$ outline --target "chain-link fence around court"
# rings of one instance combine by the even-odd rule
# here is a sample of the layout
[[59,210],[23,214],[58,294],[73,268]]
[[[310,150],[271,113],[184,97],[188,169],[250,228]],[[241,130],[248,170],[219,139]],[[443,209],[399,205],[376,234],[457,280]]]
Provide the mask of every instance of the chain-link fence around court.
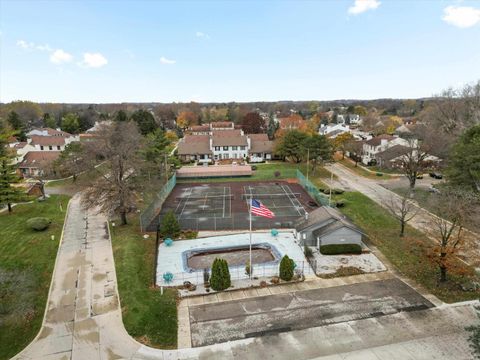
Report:
[[307,179],[301,171],[297,169],[297,178],[300,184],[309,194],[311,196],[318,202],[322,205],[324,206],[328,206],[329,205],[329,201],[327,197],[319,191],[317,187]]
[[141,212],[140,217],[140,227],[142,232],[147,230],[147,229],[155,218],[157,218],[163,204],[165,200],[174,188],[176,184],[176,175],[174,174],[156,195],[152,202],[150,204],[145,210]]
[[[170,209],[176,213],[181,228],[198,231],[207,230],[230,230],[249,229],[249,215],[246,206],[238,204],[246,202],[245,195],[251,193],[243,189],[242,195],[237,195],[233,201],[229,191],[224,199],[219,199],[220,195],[210,195],[209,191],[216,190],[214,184],[201,184],[203,195],[196,201],[201,203],[196,211],[192,208],[196,204],[194,196],[185,189],[179,198],[172,198],[169,204],[163,204],[176,185],[176,179],[175,174],[157,194],[154,200],[140,215],[140,221],[141,231],[155,231],[161,215]],[[318,190],[314,184],[305,177],[301,171],[297,169],[296,174],[298,184],[279,185],[272,182],[272,186],[287,188],[283,197],[273,196],[270,205],[269,194],[264,190],[258,190],[265,192],[264,205],[271,208],[277,215],[275,220],[258,217],[252,218],[252,229],[292,228],[297,220],[305,216],[305,210],[309,205],[304,195],[301,204],[297,198],[298,192],[302,189],[317,202],[322,205],[328,205],[328,198]],[[217,208],[213,200],[222,201],[222,211],[207,211],[207,207]],[[227,181],[220,190],[224,191],[225,185],[232,188],[240,184]],[[245,181],[250,187],[255,188],[260,187],[257,183]],[[289,187],[298,187],[293,192]],[[259,197],[262,195],[252,194]]]

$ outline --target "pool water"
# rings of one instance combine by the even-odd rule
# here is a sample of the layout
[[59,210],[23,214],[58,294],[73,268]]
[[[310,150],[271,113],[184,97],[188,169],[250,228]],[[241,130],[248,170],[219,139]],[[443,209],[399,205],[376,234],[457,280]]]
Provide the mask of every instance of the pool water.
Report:
[[[193,254],[187,258],[187,263],[188,267],[195,270],[199,270],[207,268],[211,268],[213,262],[216,258],[220,258],[226,260],[229,266],[238,266],[245,265],[249,260],[249,246],[231,249],[226,248],[222,249],[216,249],[206,250],[203,252]],[[252,248],[252,263],[257,264],[266,263],[275,260],[275,258],[270,249],[253,245]]]

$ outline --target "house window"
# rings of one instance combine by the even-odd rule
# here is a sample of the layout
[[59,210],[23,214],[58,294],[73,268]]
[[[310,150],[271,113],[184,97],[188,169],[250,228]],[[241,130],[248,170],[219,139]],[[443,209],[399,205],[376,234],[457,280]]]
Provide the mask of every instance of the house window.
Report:
[[247,148],[244,146],[240,146],[240,150],[244,150]]
[[57,150],[61,150],[61,147],[59,146],[57,146]]
[[306,240],[306,233],[302,233],[302,236],[303,240]]
[[228,146],[224,146],[223,149],[224,151],[228,151]]
[[40,146],[40,150],[44,150],[44,146]]
[[215,151],[220,151],[220,147],[219,146],[215,146]]
[[238,148],[238,146],[232,146],[232,150],[237,150]]
[[228,159],[228,154],[223,154],[223,159]]
[[53,147],[51,146],[49,146],[49,150],[53,150]]

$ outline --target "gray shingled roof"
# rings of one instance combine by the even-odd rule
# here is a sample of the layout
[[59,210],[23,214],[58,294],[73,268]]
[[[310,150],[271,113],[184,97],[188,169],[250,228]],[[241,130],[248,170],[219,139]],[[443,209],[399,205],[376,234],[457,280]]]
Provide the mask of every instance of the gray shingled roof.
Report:
[[308,219],[302,219],[297,223],[296,228],[297,231],[301,231],[316,225],[327,221],[332,220],[331,222],[313,231],[324,234],[333,231],[342,227],[347,227],[357,232],[364,234],[359,228],[344,216],[337,210],[333,208],[325,206],[323,206],[313,211],[308,215]]
[[211,154],[209,135],[187,135],[178,143],[178,154],[180,155]]

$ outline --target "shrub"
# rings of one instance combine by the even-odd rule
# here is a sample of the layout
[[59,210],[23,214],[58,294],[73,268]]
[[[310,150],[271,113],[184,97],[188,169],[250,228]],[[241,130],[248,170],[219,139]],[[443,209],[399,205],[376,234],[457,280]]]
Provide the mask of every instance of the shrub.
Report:
[[344,207],[345,205],[345,201],[343,200],[337,200],[335,205],[337,206],[335,207]]
[[343,194],[344,192],[344,190],[343,189],[335,188],[332,190],[332,193],[337,194]]
[[276,171],[275,170],[274,175],[276,178],[280,177],[281,173],[280,171]]
[[292,279],[294,272],[294,261],[287,256],[289,255],[286,255],[281,259],[279,273],[281,279],[285,281],[289,281]]
[[307,258],[311,258],[313,255],[313,253],[310,247],[306,245],[304,247],[304,254]]
[[163,237],[168,238],[177,238],[180,234],[181,231],[180,226],[173,211],[168,211],[164,216],[161,222],[160,231]]
[[48,219],[43,217],[34,217],[36,218],[31,218],[27,220],[27,226],[31,228],[36,231],[42,231],[47,229],[51,223],[52,222]]
[[210,285],[213,290],[219,291],[227,289],[231,285],[230,272],[229,274],[228,263],[224,259],[216,258],[213,263],[212,266],[210,280]]
[[250,276],[251,269],[250,262],[251,261],[247,261],[246,265],[245,266],[245,274],[249,276]]
[[379,172],[376,172],[376,176],[380,177],[383,176],[383,173]]
[[257,170],[257,166],[256,165],[252,165],[251,168],[253,171]]
[[362,248],[360,245],[356,244],[330,244],[328,245],[324,245],[320,246],[320,252],[324,255],[350,254],[358,254],[362,253]]

